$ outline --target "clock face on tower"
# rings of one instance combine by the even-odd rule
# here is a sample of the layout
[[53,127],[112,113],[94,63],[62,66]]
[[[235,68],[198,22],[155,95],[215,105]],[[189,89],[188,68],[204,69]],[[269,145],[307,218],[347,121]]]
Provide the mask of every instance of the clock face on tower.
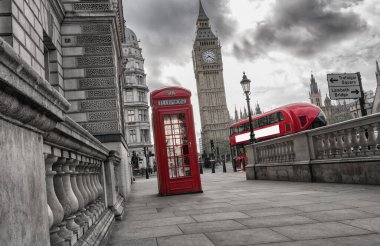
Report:
[[216,62],[216,55],[214,51],[212,50],[207,50],[202,53],[202,58],[204,62],[208,63],[212,63]]

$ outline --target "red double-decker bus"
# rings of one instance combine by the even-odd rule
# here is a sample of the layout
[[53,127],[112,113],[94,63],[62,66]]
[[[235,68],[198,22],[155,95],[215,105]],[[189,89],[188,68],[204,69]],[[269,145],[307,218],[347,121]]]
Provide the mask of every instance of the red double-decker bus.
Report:
[[[309,103],[295,103],[280,107],[260,115],[252,117],[252,121],[255,137],[257,141],[261,141],[306,130],[324,126],[326,125],[326,118],[324,113],[319,107]],[[244,146],[250,143],[250,135],[249,118],[230,125],[230,145],[232,158],[236,158],[236,162],[237,168],[241,168],[244,169],[245,163],[248,163]]]

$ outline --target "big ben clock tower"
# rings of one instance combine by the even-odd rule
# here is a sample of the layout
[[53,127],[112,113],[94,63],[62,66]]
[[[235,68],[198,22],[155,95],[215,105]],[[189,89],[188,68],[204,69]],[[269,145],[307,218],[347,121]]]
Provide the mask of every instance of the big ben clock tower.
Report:
[[212,140],[216,148],[219,147],[221,155],[228,153],[228,136],[229,116],[226,101],[223,73],[223,66],[221,48],[218,38],[213,33],[209,24],[209,19],[206,14],[200,0],[199,5],[199,15],[197,21],[197,31],[192,54],[194,70],[197,86],[201,124],[201,130],[202,144],[203,148],[207,153],[211,153],[211,146],[210,141]]

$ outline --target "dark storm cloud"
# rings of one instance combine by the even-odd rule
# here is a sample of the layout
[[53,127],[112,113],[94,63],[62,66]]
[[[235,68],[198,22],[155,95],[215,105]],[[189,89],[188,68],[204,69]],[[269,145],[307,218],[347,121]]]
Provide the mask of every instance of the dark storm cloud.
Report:
[[[169,0],[162,1],[152,0],[141,0],[137,1],[127,0],[124,3],[124,13],[126,20],[126,25],[135,31],[136,34],[141,41],[140,45],[143,51],[146,67],[148,71],[148,81],[153,82],[153,86],[167,85],[170,81],[160,81],[161,71],[164,66],[173,64],[180,65],[184,65],[191,62],[191,53],[196,27],[196,20],[198,16],[199,6],[199,1]],[[228,17],[229,11],[226,6],[229,0],[203,0],[203,5],[205,10],[211,21],[213,30],[217,32],[221,40],[228,39],[235,29],[236,21]]]
[[362,1],[336,1],[332,4],[333,1],[323,0],[277,0],[273,7],[272,13],[263,23],[258,23],[254,30],[250,30],[250,35],[242,41],[234,44],[234,54],[239,58],[253,59],[271,50],[281,49],[285,49],[295,55],[302,57],[310,57],[328,47],[354,35],[358,35],[367,28],[366,22],[364,21],[356,14],[345,9]]

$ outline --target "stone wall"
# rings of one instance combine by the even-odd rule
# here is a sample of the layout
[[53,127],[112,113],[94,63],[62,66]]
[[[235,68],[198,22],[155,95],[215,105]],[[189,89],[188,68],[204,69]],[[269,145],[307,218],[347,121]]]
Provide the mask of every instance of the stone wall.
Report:
[[114,1],[102,0],[95,3],[87,2],[81,2],[63,1],[64,6],[67,13],[61,27],[62,39],[63,61],[65,96],[71,104],[69,115],[82,126],[94,135],[99,135],[118,134],[124,136],[124,113],[122,109],[122,87],[124,76],[121,76],[122,70],[122,51],[121,44],[124,40],[124,26],[120,26],[119,19],[123,18],[120,8],[121,1]]
[[43,157],[42,138],[39,132],[34,129],[15,124],[12,120],[7,118],[0,114],[0,157],[2,161],[0,163],[0,185],[1,189],[0,194],[0,213],[1,217],[0,228],[0,242],[9,242],[5,245],[49,245],[49,228],[48,221],[46,191],[44,162]]
[[380,130],[380,113],[364,117],[347,121],[316,129],[261,142],[253,145],[247,146],[247,153],[249,164],[246,168],[247,179],[261,179],[294,181],[317,182],[353,183],[360,184],[380,184],[380,135],[378,134]]

